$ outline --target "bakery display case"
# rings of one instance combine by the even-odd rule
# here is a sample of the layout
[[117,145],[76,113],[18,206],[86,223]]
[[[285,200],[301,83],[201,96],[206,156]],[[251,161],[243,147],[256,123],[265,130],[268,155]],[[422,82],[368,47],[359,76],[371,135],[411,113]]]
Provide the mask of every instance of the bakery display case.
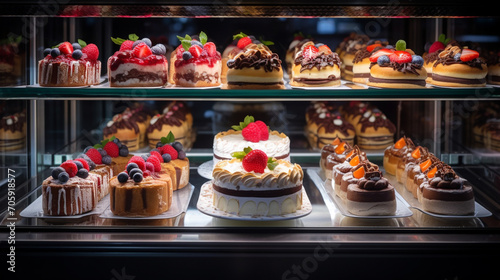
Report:
[[[92,270],[79,270],[76,278],[121,279],[151,279],[166,270],[169,276],[221,278],[278,278],[282,279],[388,277],[403,275],[411,278],[460,279],[495,275],[500,243],[500,93],[497,78],[500,18],[483,4],[464,1],[235,1],[63,1],[45,2],[18,0],[1,3],[0,60],[0,160],[1,241],[7,279],[23,279],[39,270],[43,278],[64,278],[75,273],[74,262],[92,265]],[[61,265],[46,275],[46,256]],[[432,61],[447,67],[438,74],[427,63]],[[212,73],[214,64],[223,71]]]

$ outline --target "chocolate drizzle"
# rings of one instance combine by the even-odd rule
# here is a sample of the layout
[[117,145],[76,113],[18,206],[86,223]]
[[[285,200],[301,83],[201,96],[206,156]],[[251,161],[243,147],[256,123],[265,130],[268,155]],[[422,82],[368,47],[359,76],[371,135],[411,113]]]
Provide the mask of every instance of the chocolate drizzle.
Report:
[[340,67],[341,63],[341,61],[337,53],[329,53],[331,54],[320,53],[315,57],[311,59],[305,59],[302,54],[298,54],[294,61],[295,66],[300,64],[301,66],[300,72],[307,71],[305,70],[310,70],[315,67],[319,70],[324,67],[331,66],[332,68],[335,64],[336,65]]
[[6,131],[17,132],[15,131],[23,132],[23,129],[26,122],[26,116],[22,113],[17,114],[16,112],[16,114],[4,117],[0,120],[0,129],[2,129]]
[[234,59],[228,60],[227,64],[228,68],[232,69],[236,69],[253,68],[257,70],[263,68],[265,72],[280,71],[282,62],[279,58],[278,54],[271,52],[267,47],[263,46],[261,47],[256,45],[252,46],[248,45],[244,52],[240,52]]
[[447,65],[458,64],[462,64],[467,65],[474,68],[483,69],[483,66],[485,66],[485,62],[480,57],[467,61],[463,61],[460,59],[455,59],[456,55],[462,52],[462,49],[458,46],[448,45],[445,50],[444,50],[440,53],[439,54],[438,58],[434,64],[435,67],[438,64]]
[[319,117],[312,120],[316,123],[319,124],[318,131],[320,128],[324,128],[326,133],[331,133],[335,131],[340,131],[344,136],[348,136],[349,134],[349,130],[354,131],[354,126],[346,121],[339,115],[337,116],[333,115],[332,117],[320,119]]
[[108,135],[115,134],[118,130],[119,129],[126,129],[133,130],[136,132],[134,133],[139,133],[139,127],[136,120],[132,119],[130,114],[118,114],[113,117],[113,119],[110,124],[103,129],[103,133],[104,135]]
[[[404,73],[408,73],[416,75],[420,75],[421,74],[417,71],[422,69],[422,65],[418,65],[410,62],[408,63],[402,63],[391,62],[387,63],[383,63],[382,65],[379,64],[380,67],[391,67],[393,70],[398,71]],[[370,64],[370,68],[377,64],[377,62],[373,62],[371,63]]]
[[387,118],[386,117],[383,113],[376,109],[374,109],[369,116],[363,116],[359,121],[360,126],[361,124],[361,132],[365,132],[367,127],[372,127],[376,130],[379,128],[387,128],[391,133],[395,133],[396,129],[395,125]]
[[171,102],[167,107],[162,115],[158,115],[152,118],[150,124],[147,129],[147,133],[151,133],[155,130],[161,130],[164,125],[175,126],[180,127],[186,120],[186,115],[188,112],[187,108],[184,103],[180,102]]

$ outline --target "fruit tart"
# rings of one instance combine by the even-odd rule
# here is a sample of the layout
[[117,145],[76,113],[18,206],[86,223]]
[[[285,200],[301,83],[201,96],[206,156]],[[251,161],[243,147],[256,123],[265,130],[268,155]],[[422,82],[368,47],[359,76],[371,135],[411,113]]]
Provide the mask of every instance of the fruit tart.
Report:
[[213,42],[208,42],[207,36],[204,32],[200,32],[199,41],[191,38],[189,35],[182,37],[178,36],[178,38],[181,42],[181,44],[176,50],[176,55],[173,64],[174,68],[172,74],[173,80],[176,86],[187,87],[208,87],[219,86],[221,83],[221,54],[217,51],[216,46]]
[[98,59],[99,53],[98,47],[94,44],[86,44],[82,39],[74,43],[67,42],[63,42],[52,48],[46,48],[43,53],[44,57],[38,64],[38,80],[40,86],[53,87],[73,87],[94,85],[99,84],[100,80],[101,67],[101,63]]
[[153,45],[151,40],[147,38],[138,39],[137,35],[131,34],[128,40],[117,38],[111,38],[113,42],[120,45],[120,49],[111,56],[108,60],[108,78],[111,87],[156,87],[166,85],[168,77],[168,65],[166,57],[166,47],[162,44]]

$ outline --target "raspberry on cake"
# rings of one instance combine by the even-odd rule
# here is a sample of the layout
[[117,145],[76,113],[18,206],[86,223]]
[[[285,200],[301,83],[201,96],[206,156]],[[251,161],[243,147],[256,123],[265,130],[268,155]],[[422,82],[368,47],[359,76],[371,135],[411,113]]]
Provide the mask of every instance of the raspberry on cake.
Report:
[[213,193],[213,205],[218,210],[241,216],[274,216],[294,213],[302,207],[302,194],[303,172],[300,166],[286,161],[269,158],[267,154],[260,150],[253,150],[248,147],[243,150],[233,153],[235,158],[218,162],[213,171],[213,179],[212,183]]
[[258,44],[250,43],[232,59],[227,61],[228,72],[227,73],[227,89],[284,89],[282,63],[277,54],[272,52],[267,46],[261,43]]
[[300,50],[296,54],[293,64],[292,71],[293,73],[290,84],[293,86],[315,87],[336,86],[340,86],[341,82],[340,67],[341,61],[337,53],[332,52],[328,46],[324,44],[315,44],[311,41],[304,44]]
[[385,48],[377,51],[372,54],[369,59],[371,63],[370,66],[370,74],[368,82],[369,86],[388,88],[420,88],[425,87],[426,83],[427,73],[423,65],[424,61],[422,57],[414,54],[412,50],[406,48],[406,42],[400,39],[396,44],[396,49],[389,49]]
[[438,86],[457,87],[480,87],[486,85],[486,77],[488,73],[488,69],[487,65],[482,58],[479,57],[479,52],[466,47],[462,48],[452,45],[448,45],[443,51],[439,53],[438,58],[432,68],[432,76],[433,84]]
[[253,116],[246,116],[243,122],[241,122],[237,125],[233,125],[231,130],[218,133],[214,138],[213,148],[214,150],[213,160],[215,166],[218,161],[223,160],[228,160],[232,158],[231,153],[242,150],[246,147],[262,150],[269,156],[278,159],[289,160],[290,148],[290,139],[283,133],[269,129],[263,122],[254,120]]
[[175,85],[185,87],[206,87],[219,86],[221,83],[221,54],[217,51],[216,46],[213,42],[208,42],[207,36],[204,32],[200,32],[199,41],[192,39],[188,34],[184,37],[177,36],[181,43],[181,44],[176,50],[175,62],[173,62],[174,68],[172,75]]
[[44,58],[38,62],[38,80],[40,86],[55,87],[69,87],[86,86],[99,84],[100,80],[101,67],[101,63],[98,59],[99,51],[95,44],[87,44],[82,40],[78,40],[78,43],[62,42],[57,47],[44,49]]
[[120,50],[114,53],[108,60],[108,78],[111,87],[149,87],[162,86],[167,83],[168,75],[168,65],[166,57],[166,47],[162,44],[153,45],[149,38],[138,39],[137,35],[133,34],[129,36],[130,41],[118,38],[112,38],[112,41],[120,46]]
[[176,141],[182,142],[180,143],[187,149],[191,148],[197,135],[193,129],[193,118],[189,108],[184,102],[178,101],[174,101],[170,103],[163,109],[162,114],[158,114],[152,117],[149,123],[149,125],[146,131],[149,145],[150,148],[155,148],[160,139],[171,132],[176,136]]
[[392,48],[388,44],[388,42],[376,41],[370,40],[365,48],[362,48],[355,53],[352,63],[353,63],[352,69],[353,75],[352,81],[355,83],[367,84],[370,73],[370,62],[369,57],[375,52],[383,48]]

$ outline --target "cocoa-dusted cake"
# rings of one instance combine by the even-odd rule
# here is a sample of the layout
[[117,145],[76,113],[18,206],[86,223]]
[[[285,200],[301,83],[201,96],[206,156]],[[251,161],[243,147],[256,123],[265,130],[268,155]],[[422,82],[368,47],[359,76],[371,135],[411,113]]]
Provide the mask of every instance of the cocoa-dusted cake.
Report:
[[352,146],[354,143],[355,129],[353,125],[346,121],[338,110],[338,107],[325,103],[316,102],[311,104],[306,113],[306,118],[307,122],[306,129],[306,136],[312,148],[316,149],[320,149],[338,137]]
[[384,149],[392,144],[394,140],[394,134],[396,131],[396,127],[379,109],[374,109],[370,111],[366,111],[355,126],[356,130],[356,134],[357,144],[360,148],[365,149]]
[[158,215],[166,211],[171,207],[172,201],[172,183],[170,177],[167,173],[161,173],[161,165],[156,157],[152,157],[146,161],[141,157],[135,156],[130,159],[125,171],[121,172],[110,180],[110,209],[114,215],[131,217],[142,216],[153,216]]
[[44,57],[38,64],[38,81],[40,86],[55,87],[73,87],[94,85],[99,84],[100,80],[101,67],[101,63],[98,59],[99,51],[95,44],[87,44],[80,39],[79,42],[72,43],[68,42],[63,42],[52,48],[46,48],[43,53]]
[[148,37],[140,39],[133,33],[128,40],[111,38],[114,42],[120,45],[120,50],[114,53],[107,61],[109,83],[111,87],[154,87],[166,85],[168,78],[168,63],[166,57],[166,47],[162,44],[157,44],[153,46],[151,41]]
[[244,120],[237,125],[232,125],[232,129],[215,134],[213,148],[214,155],[213,156],[214,166],[221,160],[229,160],[232,158],[231,154],[235,151],[240,151],[247,147],[264,151],[269,157],[289,161],[290,155],[290,140],[286,134],[270,129],[263,121],[255,120],[253,116],[246,116]]
[[[336,165],[341,164],[347,159],[351,157],[355,151],[352,146],[345,142],[341,141],[335,145],[332,152],[329,152],[325,159],[321,165],[325,173],[326,179],[332,179],[334,175],[334,170]],[[330,147],[326,149],[331,149]],[[322,153],[325,155],[327,153]],[[321,159],[320,162],[321,164]]]
[[[331,154],[335,153],[335,149],[336,149],[338,145],[342,143],[341,139],[337,137],[330,143],[326,145],[324,145],[322,149],[321,148],[319,167],[320,165],[321,170],[324,172],[328,179],[331,179],[332,168],[333,166],[328,167],[327,164],[327,159]],[[326,174],[329,173],[328,175]]]
[[[351,151],[347,153],[347,156],[343,162],[339,163],[333,165],[332,170],[332,187],[335,191],[336,195],[342,198],[345,198],[345,192],[341,194],[341,186],[344,175],[353,171],[351,170],[360,164],[369,162],[365,153],[361,152],[356,145]],[[328,163],[328,157],[327,159],[327,165]],[[329,159],[332,160],[332,158]]]
[[275,216],[284,215],[296,212],[302,205],[303,172],[301,166],[282,160],[277,160],[270,158],[261,150],[254,150],[245,147],[245,151],[241,151],[233,154],[236,158],[229,160],[220,161],[214,166],[212,183],[213,191],[213,201],[214,207],[218,210],[241,216]]
[[382,173],[376,169],[374,171],[360,172],[358,180],[348,186],[345,202],[346,208],[349,212],[358,215],[368,216],[377,215],[395,215],[397,207],[394,187],[389,183],[387,179],[382,177]]
[[4,116],[0,120],[0,151],[9,151],[21,149],[25,147],[26,133],[26,117],[24,112]]
[[69,160],[52,170],[51,176],[44,180],[42,184],[42,206],[44,214],[50,216],[66,216],[79,215],[93,210],[96,206],[98,201],[97,192],[98,176],[90,173],[88,169],[82,166],[81,162]]
[[420,146],[415,147],[410,143],[407,147],[406,153],[404,153],[402,157],[398,162],[396,169],[396,175],[397,181],[404,184],[406,181],[406,174],[405,169],[406,165],[414,164],[421,156],[423,152],[424,154],[424,148]]
[[158,142],[160,142],[162,137],[166,137],[171,131],[176,138],[175,140],[181,142],[186,149],[191,148],[195,140],[196,135],[193,129],[193,117],[188,106],[184,102],[178,101],[173,101],[164,108],[161,114],[156,115],[151,118],[147,131],[147,136],[150,149],[151,148],[155,148]]
[[326,44],[315,44],[311,41],[304,44],[300,50],[296,53],[292,69],[292,76],[289,85],[301,87],[317,87],[340,86],[341,82],[341,69],[340,71],[341,61],[337,53],[331,51],[331,50]]
[[[358,182],[360,178],[362,178],[365,173],[370,172],[378,171],[379,167],[366,159],[358,162],[360,163],[353,167],[347,172],[343,174],[340,180],[340,184],[336,184],[335,187],[336,187],[335,192],[337,196],[344,200],[346,199],[347,192],[349,184],[354,184]],[[349,162],[352,167],[353,160]],[[359,161],[354,158],[354,163]],[[336,170],[342,170],[342,167]],[[339,172],[335,175],[338,176]]]
[[415,146],[411,140],[405,136],[394,143],[394,145],[387,147],[384,152],[383,165],[384,169],[388,174],[396,176],[398,164],[407,153],[412,151]]

